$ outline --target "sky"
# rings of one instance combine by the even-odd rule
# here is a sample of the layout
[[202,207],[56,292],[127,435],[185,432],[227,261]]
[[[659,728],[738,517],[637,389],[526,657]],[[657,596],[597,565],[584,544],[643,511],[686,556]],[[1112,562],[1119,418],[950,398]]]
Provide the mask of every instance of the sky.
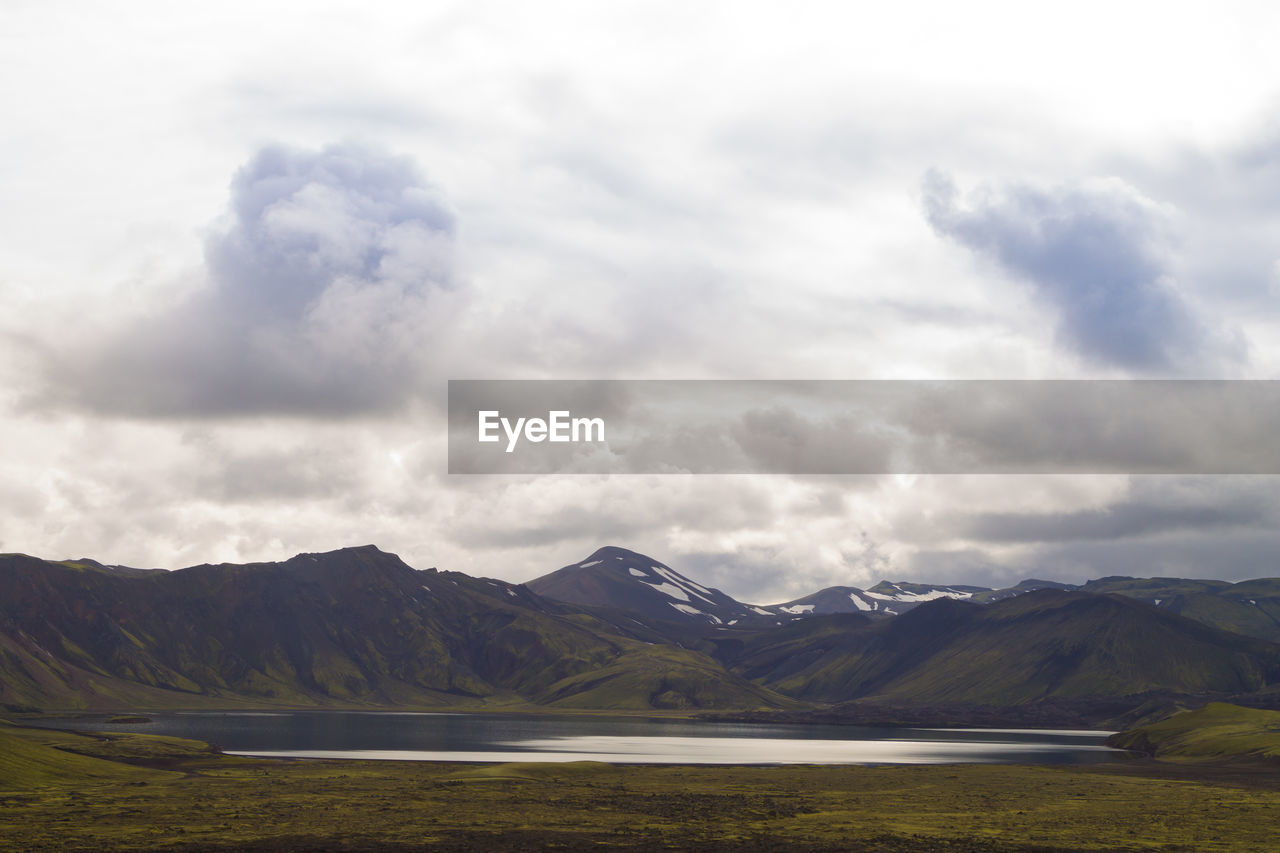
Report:
[[1273,379],[1280,368],[1280,171],[1280,8],[1268,3],[757,3],[581,2],[120,4],[13,0],[0,36],[0,413],[0,550],[154,568],[278,559],[371,542],[411,563],[523,582],[614,544],[638,550],[744,601],[776,603],[834,584],[866,587],[881,579],[1002,585],[1029,577],[1074,581],[1113,574],[1237,579],[1280,575],[1280,484],[1274,476],[786,476],[630,475],[450,476],[445,472],[447,379]]

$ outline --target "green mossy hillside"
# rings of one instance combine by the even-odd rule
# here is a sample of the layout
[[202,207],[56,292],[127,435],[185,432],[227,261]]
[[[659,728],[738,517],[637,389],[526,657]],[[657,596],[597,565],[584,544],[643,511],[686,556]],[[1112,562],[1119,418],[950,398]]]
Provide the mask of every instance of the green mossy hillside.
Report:
[[1163,720],[1114,735],[1107,741],[1110,746],[1138,751],[1163,759],[1189,760],[1251,758],[1280,759],[1280,712],[1247,708],[1225,703],[1211,703],[1197,710],[1179,712]]
[[213,755],[208,745],[174,738],[160,738],[129,735],[94,735],[48,729],[24,728],[0,721],[0,792],[24,791],[39,787],[105,782],[124,784],[160,781],[175,774],[155,767],[170,760],[186,760]]

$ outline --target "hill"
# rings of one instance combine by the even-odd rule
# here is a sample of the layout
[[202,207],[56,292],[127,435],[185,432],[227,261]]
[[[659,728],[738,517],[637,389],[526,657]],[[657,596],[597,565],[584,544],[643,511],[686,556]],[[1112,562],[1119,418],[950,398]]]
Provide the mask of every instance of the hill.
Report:
[[1163,720],[1113,735],[1107,742],[1110,746],[1138,751],[1160,758],[1169,759],[1280,758],[1280,712],[1247,708],[1224,703],[1211,703],[1197,710],[1177,713]]

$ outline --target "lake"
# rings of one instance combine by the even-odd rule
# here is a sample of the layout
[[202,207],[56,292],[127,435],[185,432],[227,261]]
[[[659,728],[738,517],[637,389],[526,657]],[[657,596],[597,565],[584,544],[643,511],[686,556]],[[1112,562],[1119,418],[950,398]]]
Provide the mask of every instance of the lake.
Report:
[[398,712],[189,712],[149,714],[150,723],[109,723],[106,716],[40,721],[44,726],[171,735],[210,742],[229,753],[277,757],[487,762],[588,760],[637,764],[896,764],[969,763],[1081,764],[1119,760],[1128,754],[1102,745],[1109,732],[1063,730],[884,728],[823,725],[779,725],[620,717]]

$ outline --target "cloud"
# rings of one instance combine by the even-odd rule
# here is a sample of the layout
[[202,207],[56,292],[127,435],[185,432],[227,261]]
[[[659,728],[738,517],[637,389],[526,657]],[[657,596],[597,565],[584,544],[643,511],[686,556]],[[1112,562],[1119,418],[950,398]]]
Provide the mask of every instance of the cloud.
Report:
[[53,383],[69,401],[95,411],[144,416],[227,416],[269,414],[351,415],[395,408],[420,393],[441,347],[437,345],[465,295],[453,273],[454,218],[439,191],[426,182],[412,161],[372,148],[347,143],[310,151],[274,145],[260,149],[234,176],[226,221],[208,237],[203,250],[207,280],[186,300],[125,324],[105,337],[49,358]]
[[1136,541],[1060,543],[1035,549],[1033,560],[1038,572],[1053,578],[1078,582],[1110,575],[1141,577],[1188,577],[1233,581],[1276,576],[1275,555],[1280,547],[1280,535],[1273,529],[1258,529],[1236,532],[1224,537],[1202,536],[1193,532],[1153,542]]
[[1156,503],[1132,502],[1095,510],[1084,510],[1055,514],[1031,513],[985,513],[971,519],[963,531],[966,536],[990,543],[1037,543],[1114,540],[1157,535],[1162,533],[1195,531],[1206,532],[1261,526],[1270,522],[1270,513],[1256,505],[1236,505],[1164,506]]
[[945,547],[921,549],[911,557],[910,575],[922,579],[971,577],[973,583],[1003,583],[1030,576],[1076,582],[1111,574],[1138,576],[1169,575],[1236,580],[1274,574],[1273,560],[1268,564],[1267,549],[1275,547],[1277,521],[1280,517],[1280,491],[1273,476],[1135,476],[1126,478],[1124,488],[1092,507],[1078,507],[1028,495],[1024,502],[1034,510],[947,512],[937,520],[937,531],[952,537]]
[[1251,530],[1270,530],[1280,518],[1280,491],[1273,476],[1194,476],[1172,477],[1132,476],[1127,478],[1124,491],[1101,507],[1050,512],[978,512],[962,516],[957,525],[962,536],[986,544],[1100,542],[1154,538],[1170,535],[1217,535]]
[[1043,188],[1019,182],[983,189],[962,202],[951,177],[932,169],[923,180],[923,203],[928,222],[936,233],[994,261],[1008,272],[1030,284],[1036,294],[1058,314],[1057,340],[1094,364],[1145,373],[1200,372],[1206,367],[1240,360],[1240,344],[1224,340],[1203,322],[1174,284],[1170,216],[1165,210],[1119,180],[1096,180]]

